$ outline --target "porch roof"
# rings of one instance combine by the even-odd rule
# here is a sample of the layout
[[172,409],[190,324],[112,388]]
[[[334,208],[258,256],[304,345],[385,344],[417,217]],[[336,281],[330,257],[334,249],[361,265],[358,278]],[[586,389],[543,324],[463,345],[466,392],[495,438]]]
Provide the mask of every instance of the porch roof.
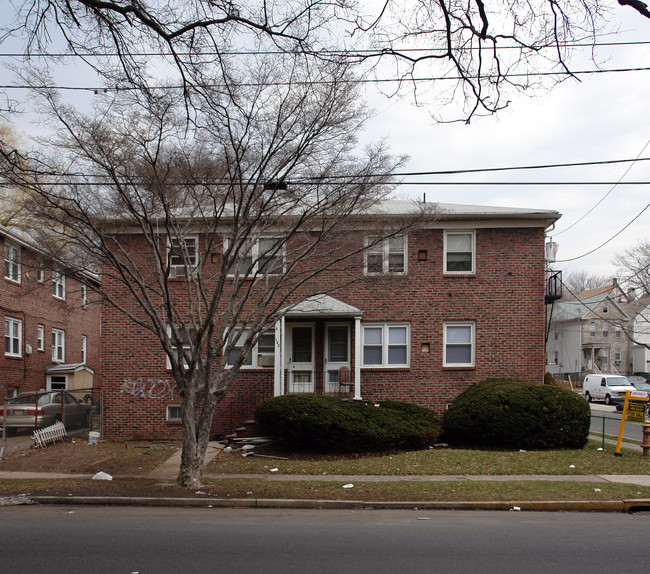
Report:
[[46,374],[70,374],[78,372],[84,370],[88,371],[90,374],[94,374],[94,370],[89,367],[84,363],[76,363],[74,364],[60,364],[54,365],[49,367],[45,369]]
[[297,304],[286,307],[282,310],[283,314],[287,317],[321,317],[325,316],[330,317],[361,317],[364,313],[354,306],[347,304],[328,295],[321,294],[308,297]]

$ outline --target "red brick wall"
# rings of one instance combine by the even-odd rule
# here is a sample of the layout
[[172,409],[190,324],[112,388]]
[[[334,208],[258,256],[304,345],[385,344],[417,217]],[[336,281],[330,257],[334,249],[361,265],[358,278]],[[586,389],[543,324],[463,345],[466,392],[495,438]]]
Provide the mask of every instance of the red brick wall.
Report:
[[[410,367],[398,369],[361,369],[361,395],[368,400],[392,399],[412,402],[443,412],[446,405],[471,384],[489,377],[512,377],[542,382],[544,373],[544,232],[542,228],[476,229],[476,273],[468,276],[447,276],[443,274],[443,229],[411,231],[408,238],[408,274],[404,276],[363,277],[363,258],[361,254],[351,261],[352,268],[362,279],[331,294],[337,298],[363,311],[363,322],[404,322],[410,324]],[[179,403],[162,349],[155,338],[110,307],[103,311],[103,365],[107,436],[131,439],[167,439],[180,437],[180,424],[165,421],[167,405]],[[228,432],[251,413],[255,404],[273,393],[273,369],[243,370],[217,409],[214,433]],[[447,321],[474,321],[476,326],[476,359],[474,368],[443,368],[443,324]],[[319,278],[320,286],[335,287],[341,276],[331,273]],[[306,293],[295,291],[290,302],[299,301]],[[316,340],[322,354],[322,339],[317,326]],[[419,250],[427,250],[426,260],[418,261]],[[422,353],[422,344],[429,344],[430,353]],[[112,286],[108,278],[104,288]]]
[[[19,392],[43,389],[46,385],[45,369],[55,364],[52,360],[52,329],[65,330],[65,363],[81,363],[81,335],[87,336],[87,364],[95,373],[95,386],[99,385],[101,368],[100,359],[100,316],[101,306],[93,300],[93,293],[88,289],[89,306],[82,308],[80,284],[71,278],[66,276],[66,293],[65,300],[55,298],[52,293],[52,270],[45,266],[43,282],[37,281],[38,255],[25,247],[21,247],[21,282],[17,283],[4,278],[5,237],[0,237],[0,252],[3,263],[2,274],[0,278],[0,315],[22,320],[22,349],[20,358],[7,357],[4,352],[0,352],[0,396],[5,397],[9,391],[15,389]],[[44,325],[44,351],[37,350],[37,325]],[[31,354],[27,353],[27,345],[31,346]]]

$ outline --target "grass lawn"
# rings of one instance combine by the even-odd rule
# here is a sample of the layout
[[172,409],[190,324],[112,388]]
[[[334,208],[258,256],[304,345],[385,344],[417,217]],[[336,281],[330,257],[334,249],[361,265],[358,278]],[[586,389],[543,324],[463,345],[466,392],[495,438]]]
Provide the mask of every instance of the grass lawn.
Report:
[[[339,456],[284,452],[273,447],[257,448],[258,456],[242,456],[244,451],[223,452],[207,467],[205,484],[200,490],[190,491],[178,487],[171,481],[140,478],[173,453],[177,444],[143,444],[103,442],[94,447],[83,444],[58,443],[47,448],[11,456],[0,462],[0,471],[25,470],[76,473],[110,472],[115,477],[113,481],[68,480],[0,480],[0,496],[24,493],[46,495],[123,496],[249,498],[385,501],[509,501],[606,501],[643,498],[650,499],[650,487],[602,482],[487,480],[477,481],[459,480],[451,475],[496,475],[543,474],[550,475],[649,474],[650,458],[624,448],[622,457],[614,457],[613,450],[601,451],[595,442],[580,450],[538,451],[485,451],[443,448],[372,456]],[[338,475],[448,475],[450,480],[411,482],[365,482],[352,480],[319,480],[317,476]],[[314,480],[272,481],[270,476],[304,474],[313,476]],[[210,474],[258,474],[250,479],[214,479]]]
[[284,453],[280,450],[263,447],[252,450],[264,456],[243,456],[241,451],[222,452],[206,467],[206,474],[268,474],[271,468],[277,468],[279,474],[334,475],[495,475],[546,474],[553,475],[622,474],[650,474],[650,458],[632,450],[622,449],[623,457],[614,457],[614,447],[606,451],[599,450],[599,444],[592,441],[582,450],[518,451],[476,450],[442,448],[383,455],[345,456],[325,456],[317,454]]

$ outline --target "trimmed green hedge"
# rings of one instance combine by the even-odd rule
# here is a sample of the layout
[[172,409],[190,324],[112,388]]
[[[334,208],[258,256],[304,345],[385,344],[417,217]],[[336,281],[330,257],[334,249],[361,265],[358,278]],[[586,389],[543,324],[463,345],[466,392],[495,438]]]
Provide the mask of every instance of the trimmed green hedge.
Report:
[[444,415],[443,424],[446,441],[460,445],[503,448],[547,449],[560,448],[581,448],[587,444],[590,422],[590,409],[585,399],[573,391],[550,385],[540,385],[524,381],[508,379],[489,379],[473,385],[460,394]]
[[310,394],[278,396],[264,401],[256,408],[255,417],[269,435],[283,439],[284,444],[290,448],[307,449],[335,452],[358,452],[424,448],[434,443],[440,434],[441,427],[438,417],[433,411],[411,404],[389,401],[383,401],[378,404],[362,402],[347,402],[335,397]]

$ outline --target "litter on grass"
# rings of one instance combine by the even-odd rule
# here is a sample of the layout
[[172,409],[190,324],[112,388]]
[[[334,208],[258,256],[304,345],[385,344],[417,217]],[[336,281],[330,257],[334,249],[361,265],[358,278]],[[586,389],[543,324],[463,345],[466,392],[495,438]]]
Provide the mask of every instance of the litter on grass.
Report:
[[343,488],[350,489],[348,488],[353,488],[354,486],[354,484],[350,483],[343,485]]
[[106,480],[110,481],[114,478],[112,476],[104,472],[98,472],[91,478],[94,480]]

